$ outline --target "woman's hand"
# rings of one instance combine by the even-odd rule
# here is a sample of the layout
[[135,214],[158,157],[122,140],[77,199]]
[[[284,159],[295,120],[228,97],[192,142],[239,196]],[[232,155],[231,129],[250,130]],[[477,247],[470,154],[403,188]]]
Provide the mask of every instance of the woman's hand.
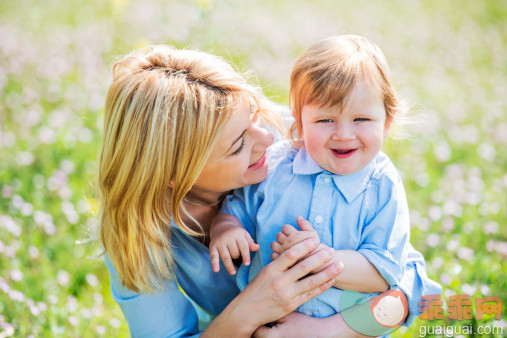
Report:
[[282,337],[362,337],[367,337],[351,329],[344,321],[340,313],[326,318],[314,318],[297,312],[293,312],[277,321],[273,327],[261,326],[255,331],[253,336],[261,338],[267,337],[271,338]]
[[218,334],[226,332],[234,332],[238,336],[244,335],[249,336],[259,327],[283,317],[295,310],[298,306],[328,290],[334,284],[334,279],[341,271],[338,264],[332,264],[321,272],[305,277],[312,271],[327,263],[333,256],[335,250],[322,250],[302,260],[301,259],[313,251],[318,245],[318,241],[312,238],[298,243],[285,252],[276,260],[266,266],[208,327],[208,334]]
[[278,240],[271,243],[271,248],[273,251],[271,258],[274,260],[278,258],[282,253],[289,249],[293,246],[307,239],[312,238],[319,240],[318,234],[313,228],[310,223],[300,216],[297,216],[297,223],[301,230],[299,231],[291,225],[287,224],[282,227],[282,232],[277,233],[276,238]]

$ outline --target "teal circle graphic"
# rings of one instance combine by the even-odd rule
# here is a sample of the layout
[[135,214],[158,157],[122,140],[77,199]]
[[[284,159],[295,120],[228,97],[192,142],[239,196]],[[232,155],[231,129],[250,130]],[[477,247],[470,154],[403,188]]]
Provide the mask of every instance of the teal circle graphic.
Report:
[[386,327],[378,323],[374,317],[368,301],[367,294],[362,293],[350,290],[344,290],[341,296],[340,303],[340,309],[346,309],[341,312],[343,320],[353,329],[362,334],[372,336],[380,336],[388,334],[399,328],[397,327]]

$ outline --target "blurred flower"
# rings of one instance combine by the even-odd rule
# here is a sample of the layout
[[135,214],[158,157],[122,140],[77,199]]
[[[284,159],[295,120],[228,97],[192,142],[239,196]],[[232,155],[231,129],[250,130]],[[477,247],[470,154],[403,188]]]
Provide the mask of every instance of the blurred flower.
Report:
[[440,281],[445,285],[449,285],[452,280],[452,277],[444,273],[440,275]]
[[451,149],[448,144],[448,143],[444,141],[441,141],[435,145],[435,154],[437,158],[440,162],[444,162],[449,160],[451,155]]
[[15,237],[19,237],[21,233],[21,228],[10,216],[6,215],[0,215],[0,226],[4,227],[7,231],[8,231]]
[[470,248],[465,247],[461,247],[457,249],[457,254],[459,258],[465,260],[469,260],[473,258],[474,256],[474,250]]
[[16,269],[10,271],[10,275],[12,279],[12,280],[17,281],[21,281],[23,277],[23,275],[21,271]]
[[430,219],[430,220],[435,221],[441,220],[442,214],[440,207],[436,205],[432,205],[429,209],[428,211],[428,215]]
[[13,190],[11,186],[6,184],[5,183],[2,187],[2,192],[1,192],[3,197],[6,198],[10,198],[12,194]]
[[0,332],[0,337],[9,337],[13,335],[14,335],[15,331],[14,327],[10,324],[5,322],[1,322],[3,323],[0,323],[0,326],[3,331]]
[[35,159],[33,154],[30,152],[26,151],[22,151],[22,152],[17,153],[16,158],[16,163],[20,166],[26,166],[32,164],[34,160]]
[[90,274],[87,274],[85,278],[89,285],[93,287],[96,287],[99,283],[99,282],[98,278],[94,275],[89,273]]
[[13,300],[17,301],[22,302],[25,300],[25,296],[21,291],[13,290],[9,290],[9,297]]
[[440,237],[439,235],[434,233],[430,233],[427,238],[427,242],[428,246],[433,247],[434,247],[439,244]]
[[120,327],[121,323],[121,321],[119,319],[115,318],[111,318],[109,322],[112,327],[116,328]]
[[28,251],[30,257],[34,259],[38,257],[39,253],[39,250],[34,246],[29,246]]
[[489,285],[484,284],[482,286],[481,284],[480,290],[481,294],[486,296],[487,295],[489,294],[490,290],[488,286]]
[[99,335],[101,335],[105,334],[106,330],[106,328],[104,326],[100,325],[96,327],[96,330]]
[[73,316],[69,316],[68,319],[69,323],[73,326],[77,326],[79,323],[79,319],[77,317]]
[[75,312],[78,306],[77,299],[73,296],[71,295],[67,297],[67,302],[66,307],[69,312]]
[[55,295],[52,294],[48,296],[48,299],[51,304],[57,304],[58,302],[58,297]]
[[59,270],[61,271],[58,271],[57,279],[59,284],[63,286],[67,286],[70,280],[70,276],[68,272],[63,270]]
[[478,148],[478,150],[479,156],[488,161],[494,161],[496,154],[494,147],[489,144],[485,143],[481,143]]
[[462,285],[462,289],[464,293],[469,295],[471,296],[475,294],[476,288],[473,286],[469,284],[466,283]]
[[54,142],[56,138],[56,132],[51,128],[47,126],[42,126],[42,127],[38,129],[38,137],[40,141],[46,144],[50,144]]
[[489,221],[491,222],[487,222],[484,226],[484,233],[487,234],[496,234],[498,231],[498,223],[493,221]]
[[75,165],[74,162],[68,159],[64,159],[66,160],[62,160],[60,164],[60,170],[61,170],[68,175],[73,173],[75,169]]
[[443,265],[444,261],[441,257],[435,257],[431,262],[431,266],[432,264],[433,268],[437,270]]
[[459,241],[455,239],[452,239],[448,241],[446,246],[447,250],[452,251],[456,251],[456,250],[459,245]]

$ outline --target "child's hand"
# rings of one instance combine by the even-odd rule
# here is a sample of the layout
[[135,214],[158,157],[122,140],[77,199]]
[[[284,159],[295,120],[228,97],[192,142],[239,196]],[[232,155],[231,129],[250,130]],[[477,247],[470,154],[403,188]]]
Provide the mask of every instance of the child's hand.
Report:
[[254,242],[249,233],[242,228],[228,224],[223,224],[216,228],[215,228],[209,247],[212,266],[214,272],[218,272],[220,268],[219,258],[221,258],[228,272],[233,275],[237,272],[231,259],[239,258],[241,254],[245,265],[250,265],[250,251],[255,251],[259,250],[260,246]]
[[[276,236],[277,241],[271,242],[271,249],[274,251],[271,255],[272,259],[274,260],[280,256],[284,252],[296,244],[310,238],[315,238],[319,242],[319,238],[317,232],[313,228],[310,223],[300,216],[297,216],[297,223],[301,230],[299,231],[291,225],[287,224],[282,227],[282,232],[279,232]],[[321,245],[315,249],[318,251]],[[310,255],[314,253],[312,252]]]

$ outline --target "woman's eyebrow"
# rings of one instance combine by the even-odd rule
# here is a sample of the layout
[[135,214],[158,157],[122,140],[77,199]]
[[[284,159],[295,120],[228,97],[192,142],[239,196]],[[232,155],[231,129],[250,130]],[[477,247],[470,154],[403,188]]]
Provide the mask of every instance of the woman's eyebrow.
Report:
[[230,153],[229,152],[234,145],[242,138],[247,130],[246,128],[241,134],[242,135],[238,135],[240,136],[234,140],[231,145],[226,152],[226,153]]

